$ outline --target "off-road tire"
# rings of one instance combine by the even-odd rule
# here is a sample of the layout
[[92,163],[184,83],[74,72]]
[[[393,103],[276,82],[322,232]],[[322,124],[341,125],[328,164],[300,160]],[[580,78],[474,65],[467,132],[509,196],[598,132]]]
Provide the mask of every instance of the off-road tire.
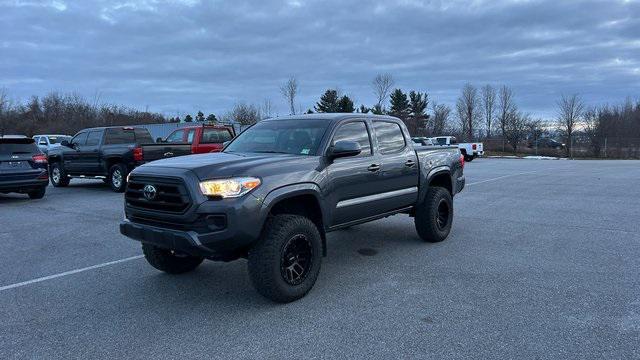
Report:
[[469,162],[473,161],[474,157],[475,156],[465,155],[464,158],[465,158],[465,162]]
[[69,185],[70,180],[63,168],[60,162],[54,162],[50,164],[50,169],[49,173],[51,182],[54,187],[65,187]]
[[38,188],[40,189],[30,191],[27,193],[30,199],[42,199],[44,196],[46,192],[46,187],[42,186],[44,187]]
[[118,163],[110,167],[108,175],[107,182],[113,191],[120,193],[125,191],[126,187],[127,168],[124,164]]
[[[453,203],[451,193],[446,189],[442,187],[429,187],[426,196],[422,203],[417,206],[415,216],[415,225],[417,233],[424,241],[433,243],[442,241],[446,239],[451,229],[453,218]],[[443,212],[446,212],[446,220],[443,222]]]
[[171,274],[180,274],[192,271],[198,267],[203,262],[204,258],[187,255],[177,254],[171,250],[165,249],[149,244],[143,243],[142,247],[145,258],[150,265],[159,270]]
[[[308,218],[296,215],[276,215],[269,218],[258,241],[250,250],[248,254],[248,268],[252,284],[261,295],[275,302],[285,303],[294,301],[303,297],[309,292],[315,283],[321,267],[322,253],[322,242],[320,234],[315,224]],[[293,283],[286,279],[288,273],[285,262],[290,260],[287,250],[295,240],[304,244],[304,248],[308,250],[310,260],[301,272],[304,276],[297,279],[298,283]]]

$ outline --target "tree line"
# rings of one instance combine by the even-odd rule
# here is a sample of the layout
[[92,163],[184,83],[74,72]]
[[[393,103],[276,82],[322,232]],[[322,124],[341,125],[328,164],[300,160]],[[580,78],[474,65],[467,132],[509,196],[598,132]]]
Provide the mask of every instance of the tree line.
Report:
[[[591,156],[601,157],[607,146],[613,150],[640,148],[640,101],[629,100],[619,105],[586,106],[579,94],[562,95],[556,103],[555,118],[543,120],[520,110],[513,89],[507,85],[494,86],[489,84],[479,87],[468,83],[463,86],[453,107],[433,100],[426,91],[411,90],[407,91],[395,86],[395,82],[391,74],[378,74],[370,84],[375,103],[369,105],[361,104],[357,107],[352,97],[335,88],[325,90],[311,109],[304,110],[296,100],[301,87],[296,77],[291,77],[279,88],[290,114],[303,113],[362,113],[385,114],[400,118],[406,125],[412,136],[454,135],[461,141],[484,141],[494,145],[494,150],[518,152],[526,145],[546,137],[558,138],[566,145],[565,150],[567,155],[573,155],[574,146],[588,149]],[[274,116],[273,105],[269,99],[265,99],[262,104],[237,103],[219,119],[215,114],[206,115],[200,110],[194,115],[167,117],[162,114],[138,110],[116,105],[108,105],[91,102],[76,94],[63,94],[52,92],[41,98],[33,96],[25,104],[9,101],[6,92],[0,89],[0,134],[15,133],[30,135],[37,133],[61,133],[72,134],[83,128],[89,127],[172,122],[180,122],[239,123],[243,125],[250,125],[262,119]],[[637,156],[623,154],[618,156]]]

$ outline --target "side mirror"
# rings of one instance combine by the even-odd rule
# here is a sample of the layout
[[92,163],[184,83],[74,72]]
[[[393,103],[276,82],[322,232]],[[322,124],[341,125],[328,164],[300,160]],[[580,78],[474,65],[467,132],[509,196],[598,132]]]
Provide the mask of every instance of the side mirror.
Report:
[[71,146],[68,140],[64,140],[60,142],[61,146],[70,147],[71,147]]
[[361,154],[361,149],[360,144],[354,141],[342,140],[336,142],[329,150],[328,154],[327,154],[330,159],[345,157],[355,156]]

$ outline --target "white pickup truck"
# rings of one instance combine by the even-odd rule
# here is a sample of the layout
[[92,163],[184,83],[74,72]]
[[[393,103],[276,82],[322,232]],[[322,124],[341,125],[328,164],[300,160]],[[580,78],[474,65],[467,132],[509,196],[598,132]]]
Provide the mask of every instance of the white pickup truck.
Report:
[[476,143],[457,143],[455,136],[441,136],[437,137],[429,138],[434,145],[446,146],[457,145],[466,162],[470,162],[477,157],[482,157],[484,154],[483,147],[483,143],[480,142]]

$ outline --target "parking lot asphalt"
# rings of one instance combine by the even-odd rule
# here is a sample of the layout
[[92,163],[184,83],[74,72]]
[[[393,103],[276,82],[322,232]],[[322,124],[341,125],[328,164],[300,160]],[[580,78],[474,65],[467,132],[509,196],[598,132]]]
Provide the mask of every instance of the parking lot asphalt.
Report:
[[316,286],[305,298],[290,304],[274,304],[258,295],[250,285],[245,260],[223,263],[206,262],[191,274],[169,275],[158,272],[142,260],[140,245],[118,234],[118,223],[122,216],[122,194],[115,194],[99,181],[75,181],[67,188],[49,188],[45,199],[34,201],[20,195],[0,195],[0,358],[233,358],[528,358],[640,358],[640,161],[578,161],[479,159],[466,165],[467,188],[454,199],[455,217],[451,237],[439,244],[427,244],[420,241],[408,216],[396,216],[329,234],[328,251]]

